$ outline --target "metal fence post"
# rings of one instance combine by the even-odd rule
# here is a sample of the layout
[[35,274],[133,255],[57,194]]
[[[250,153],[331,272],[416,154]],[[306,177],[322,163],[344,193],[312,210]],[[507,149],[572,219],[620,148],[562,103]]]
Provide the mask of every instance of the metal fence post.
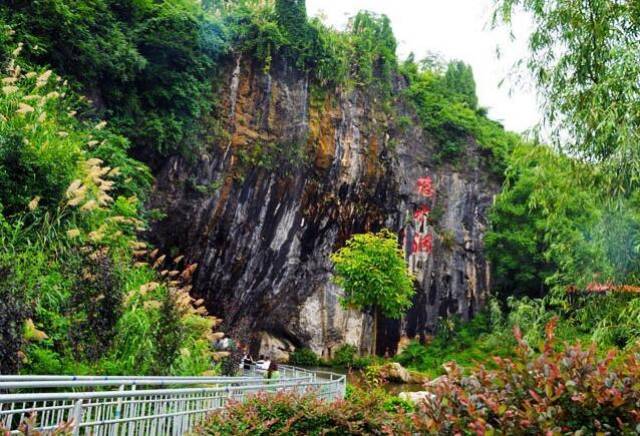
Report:
[[[117,401],[117,403],[115,413],[115,419],[118,420],[122,418],[122,411],[123,397],[119,397]],[[118,435],[119,429],[119,422],[114,423],[113,435]],[[120,385],[119,390],[121,392],[125,390],[125,386],[124,385]]]
[[74,425],[72,433],[72,436],[78,436],[80,433],[80,424],[82,423],[83,413],[83,400],[79,398],[75,403],[73,410],[73,421]]

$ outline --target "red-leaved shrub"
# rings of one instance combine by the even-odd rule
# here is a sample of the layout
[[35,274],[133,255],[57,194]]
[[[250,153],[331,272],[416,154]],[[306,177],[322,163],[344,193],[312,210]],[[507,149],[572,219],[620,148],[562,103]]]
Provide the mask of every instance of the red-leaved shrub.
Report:
[[281,392],[270,394],[264,393],[249,397],[244,403],[234,402],[221,411],[212,414],[204,425],[196,430],[194,434],[223,436],[232,435],[245,435],[258,436],[269,435],[294,436],[321,435],[328,436],[405,435],[409,436],[413,434],[410,418],[401,407],[395,408],[396,412],[391,412],[385,397],[378,392],[359,393],[350,395],[348,400],[343,400],[331,403],[319,400],[311,394],[301,395]]
[[559,434],[638,434],[640,430],[640,362],[637,354],[632,354],[616,360],[616,353],[612,351],[604,358],[599,358],[594,345],[586,349],[580,345],[567,345],[558,348],[554,340],[555,319],[547,325],[546,339],[538,354],[523,340],[519,328],[514,330],[518,344],[516,357],[512,359],[494,358],[499,368],[491,371],[481,367],[467,377],[455,364],[450,365],[443,380],[430,388],[433,398],[420,404],[413,420],[418,432],[436,434],[554,435]]

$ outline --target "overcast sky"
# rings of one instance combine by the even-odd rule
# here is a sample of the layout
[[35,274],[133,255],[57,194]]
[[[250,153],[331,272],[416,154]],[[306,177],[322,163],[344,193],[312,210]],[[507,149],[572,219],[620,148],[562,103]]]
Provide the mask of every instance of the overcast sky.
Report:
[[[514,24],[515,42],[510,39],[507,30],[490,30],[489,25],[493,0],[307,0],[308,13],[312,16],[320,14],[326,16],[326,23],[342,30],[346,24],[348,17],[363,9],[385,14],[391,19],[394,31],[399,44],[398,55],[403,58],[413,51],[419,60],[429,52],[438,52],[447,59],[461,59],[472,66],[477,84],[477,91],[481,105],[489,108],[490,117],[504,123],[507,129],[520,132],[532,127],[539,122],[540,117],[532,87],[516,83],[508,76],[515,61],[527,54],[526,38],[532,26],[526,16],[517,17]],[[496,52],[498,46],[503,56],[498,59]],[[500,87],[500,83],[504,78],[506,82]]]

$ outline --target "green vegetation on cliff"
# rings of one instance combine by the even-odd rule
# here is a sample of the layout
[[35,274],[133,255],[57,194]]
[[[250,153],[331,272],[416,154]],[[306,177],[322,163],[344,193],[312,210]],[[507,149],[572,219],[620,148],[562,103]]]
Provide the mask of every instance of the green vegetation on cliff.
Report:
[[487,153],[490,170],[499,177],[503,174],[508,156],[513,148],[523,140],[519,135],[505,131],[499,123],[488,118],[485,109],[478,107],[477,97],[475,93],[475,83],[471,68],[460,61],[452,61],[445,66],[439,59],[428,58],[416,63],[412,56],[402,64],[401,70],[410,85],[404,92],[413,105],[425,129],[437,139],[437,158],[443,162],[457,162],[463,159],[470,140],[478,143],[481,149]]

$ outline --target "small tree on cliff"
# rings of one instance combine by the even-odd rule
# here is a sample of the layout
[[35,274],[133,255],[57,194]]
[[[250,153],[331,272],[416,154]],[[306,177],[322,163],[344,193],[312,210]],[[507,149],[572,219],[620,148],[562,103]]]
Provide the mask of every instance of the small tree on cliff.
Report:
[[283,31],[288,40],[291,45],[299,50],[304,50],[310,42],[310,29],[307,21],[306,0],[276,0],[275,9],[279,26]]
[[373,354],[376,352],[378,313],[382,313],[386,318],[399,319],[412,304],[412,297],[414,293],[413,278],[408,269],[402,252],[398,246],[396,236],[388,230],[384,230],[376,234],[371,233],[355,235],[347,241],[346,245],[331,256],[335,269],[334,282],[344,289],[345,294],[340,303],[345,307],[363,310],[372,310],[374,315]]

